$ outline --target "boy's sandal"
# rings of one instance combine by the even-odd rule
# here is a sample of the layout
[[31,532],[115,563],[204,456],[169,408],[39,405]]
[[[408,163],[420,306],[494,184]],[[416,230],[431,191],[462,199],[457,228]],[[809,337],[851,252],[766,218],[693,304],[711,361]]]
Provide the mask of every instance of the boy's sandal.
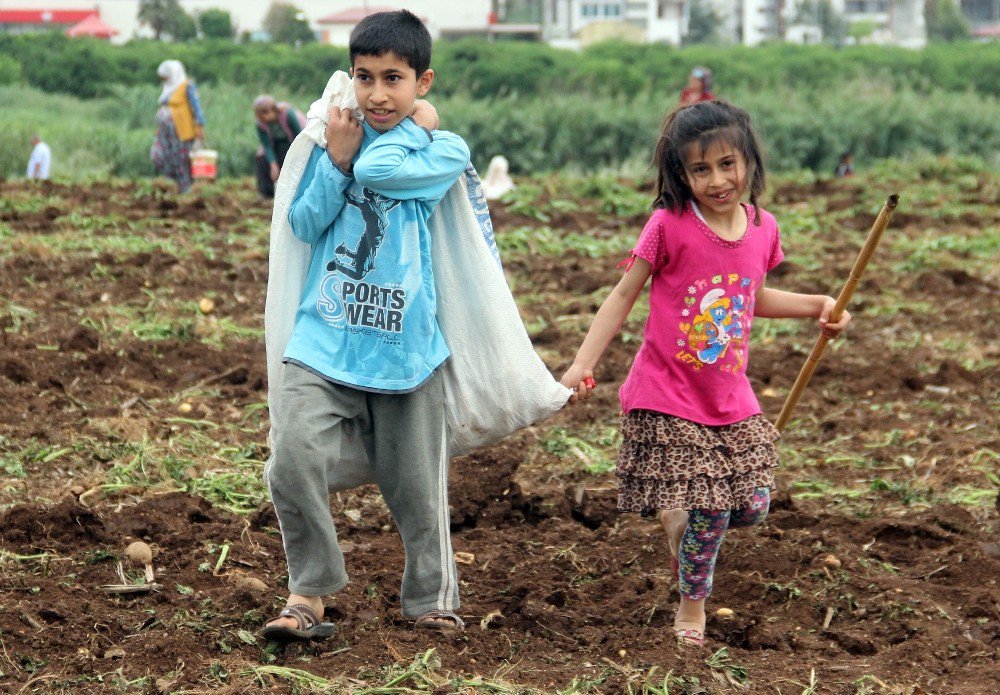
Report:
[[[310,607],[304,604],[296,604],[287,606],[283,609],[263,627],[260,634],[265,639],[282,642],[290,642],[300,640],[312,640],[317,641],[326,639],[333,635],[336,629],[336,625],[328,622],[323,622]],[[287,617],[294,618],[298,627],[290,627],[286,625],[272,625],[276,620]]]
[[700,646],[704,646],[704,635],[702,631],[695,629],[684,629],[674,628],[674,630],[677,640],[679,646],[689,645]]
[[465,622],[455,613],[450,611],[435,609],[424,613],[416,618],[414,623],[415,627],[446,632],[462,632],[465,628]]

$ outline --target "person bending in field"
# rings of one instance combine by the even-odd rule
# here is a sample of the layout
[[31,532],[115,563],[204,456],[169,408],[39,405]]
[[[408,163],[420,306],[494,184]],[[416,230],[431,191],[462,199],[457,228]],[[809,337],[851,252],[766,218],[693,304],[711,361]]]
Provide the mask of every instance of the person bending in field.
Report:
[[275,190],[274,185],[277,180],[286,155],[293,141],[305,125],[305,119],[302,114],[289,104],[284,102],[277,102],[271,95],[260,95],[253,102],[255,124],[260,144],[254,160],[256,181],[259,194],[267,198],[273,198]]
[[436,299],[427,219],[469,163],[469,148],[459,136],[440,130],[436,109],[423,99],[432,85],[431,37],[419,18],[406,10],[370,14],[353,29],[349,44],[353,83],[363,120],[358,120],[350,110],[330,109],[326,149],[315,146],[288,212],[293,235],[311,246],[310,266],[292,334],[283,356],[285,364],[273,457],[265,473],[281,529],[289,575],[287,606],[263,627],[262,636],[280,641],[326,638],[335,626],[323,621],[324,597],[343,589],[348,579],[329,506],[328,489],[345,486],[339,458],[347,424],[363,433],[378,485],[399,529],[406,555],[401,594],[403,614],[422,628],[460,630],[465,626],[458,614],[458,581],[450,537],[447,491],[448,455],[444,389],[438,368],[450,355],[436,317]]
[[851,322],[847,311],[836,324],[828,320],[835,303],[832,297],[785,292],[764,286],[767,274],[783,259],[777,222],[758,205],[765,181],[760,147],[745,111],[723,101],[704,101],[675,109],[665,119],[653,159],[658,172],[654,209],[625,265],[626,273],[599,310],[574,362],[560,380],[583,400],[591,395],[595,367],[651,277],[650,309],[642,344],[621,391],[623,437],[617,473],[621,480],[618,504],[619,511],[657,512],[667,535],[681,599],[673,626],[680,644],[704,644],[705,602],[712,590],[715,561],[727,528],[760,524],[768,513],[770,491],[774,486],[777,430],[765,419],[746,375],[751,327],[755,318],[818,318],[820,330],[833,337]]

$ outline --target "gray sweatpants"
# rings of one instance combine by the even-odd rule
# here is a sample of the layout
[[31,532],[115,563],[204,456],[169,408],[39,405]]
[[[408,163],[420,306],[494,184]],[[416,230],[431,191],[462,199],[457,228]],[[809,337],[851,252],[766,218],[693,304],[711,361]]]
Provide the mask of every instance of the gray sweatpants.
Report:
[[273,460],[265,473],[280,526],[288,568],[290,593],[320,597],[340,590],[348,580],[329,504],[329,491],[357,485],[357,471],[340,459],[348,427],[360,432],[372,464],[372,472],[400,532],[405,550],[405,565],[401,591],[403,615],[412,618],[433,609],[454,610],[459,606],[457,575],[450,538],[447,480],[449,463],[442,379],[435,373],[415,391],[402,394],[377,394],[334,384],[297,365],[287,363],[281,397],[282,411]]

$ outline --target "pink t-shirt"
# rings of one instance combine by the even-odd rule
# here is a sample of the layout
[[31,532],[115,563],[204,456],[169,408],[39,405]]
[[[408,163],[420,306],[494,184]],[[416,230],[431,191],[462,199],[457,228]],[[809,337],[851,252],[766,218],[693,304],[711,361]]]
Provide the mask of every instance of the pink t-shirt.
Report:
[[646,409],[665,413],[706,425],[728,425],[762,412],[746,375],[755,294],[767,275],[783,258],[778,228],[773,215],[760,210],[761,225],[753,224],[754,209],[747,205],[748,224],[746,233],[739,241],[727,241],[719,237],[699,218],[689,203],[680,215],[660,208],[651,215],[632,253],[648,261],[652,267],[649,316],[644,330],[644,340],[620,393],[623,410]]

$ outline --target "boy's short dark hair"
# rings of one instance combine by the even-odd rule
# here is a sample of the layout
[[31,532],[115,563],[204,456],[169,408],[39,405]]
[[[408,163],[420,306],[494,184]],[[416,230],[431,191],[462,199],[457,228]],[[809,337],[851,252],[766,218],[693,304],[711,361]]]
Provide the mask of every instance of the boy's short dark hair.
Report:
[[350,36],[349,43],[350,60],[353,67],[356,56],[380,56],[391,52],[404,60],[415,70],[418,77],[430,67],[432,39],[429,32],[421,20],[410,11],[403,9],[397,11],[379,12],[366,17],[356,25]]

